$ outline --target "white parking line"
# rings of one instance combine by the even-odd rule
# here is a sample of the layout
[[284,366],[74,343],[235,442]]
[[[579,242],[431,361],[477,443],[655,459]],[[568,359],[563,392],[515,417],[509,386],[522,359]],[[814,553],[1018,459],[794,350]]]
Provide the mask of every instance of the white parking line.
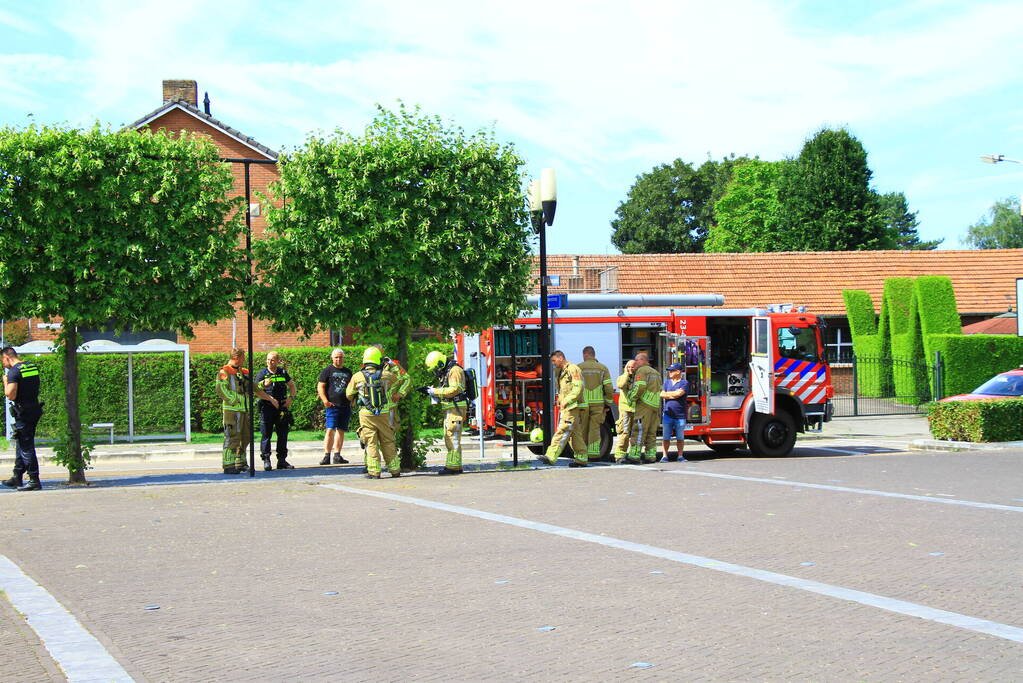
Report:
[[926,502],[1016,512],[1023,512],[1023,507],[980,502],[950,498],[944,498],[855,488],[831,485],[809,483],[780,479],[771,479],[687,470],[668,470],[652,468],[635,465],[623,465],[618,468],[627,468],[651,472],[692,476],[697,476],[762,483],[861,494]]
[[1023,643],[1023,628],[1012,626],[892,598],[782,574],[748,567],[657,547],[528,520],[432,501],[366,489],[359,489],[333,484],[322,484],[325,488],[405,503],[476,518],[627,551],[713,570],[840,599],[892,612],[982,633],[1015,642]]
[[129,682],[134,680],[118,663],[95,637],[88,632],[48,591],[29,577],[15,564],[0,554],[0,590],[4,591],[14,608],[26,617],[27,623],[36,633],[54,660],[61,668],[70,682]]

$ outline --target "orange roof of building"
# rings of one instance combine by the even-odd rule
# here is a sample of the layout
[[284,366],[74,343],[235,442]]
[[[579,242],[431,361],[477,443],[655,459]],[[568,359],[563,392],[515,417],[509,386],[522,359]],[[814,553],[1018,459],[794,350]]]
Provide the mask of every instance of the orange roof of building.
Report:
[[[615,268],[616,291],[622,293],[712,293],[724,295],[726,308],[740,308],[785,303],[807,306],[807,311],[819,314],[845,316],[842,289],[861,289],[870,293],[878,311],[884,279],[897,276],[945,275],[951,277],[960,313],[993,314],[1005,312],[1015,304],[1015,279],[1023,275],[1023,249],[973,250],[733,253],[602,255],[548,255],[548,275],[561,275],[561,287],[550,289],[551,293],[570,291],[599,291],[599,271]],[[575,273],[573,259],[578,259],[578,278],[572,277],[572,290],[567,279]]]
[[1006,313],[995,317],[964,326],[962,329],[962,334],[996,334],[1015,335],[1017,332],[1017,318],[1015,313]]

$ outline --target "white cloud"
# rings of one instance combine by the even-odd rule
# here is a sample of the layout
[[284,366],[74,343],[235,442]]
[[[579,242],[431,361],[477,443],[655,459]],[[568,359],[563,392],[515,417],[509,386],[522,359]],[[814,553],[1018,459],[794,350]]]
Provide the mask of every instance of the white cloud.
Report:
[[[358,131],[370,119],[375,101],[391,106],[398,97],[470,127],[495,125],[499,138],[514,140],[531,153],[530,165],[565,164],[565,175],[597,195],[620,198],[635,174],[680,156],[694,162],[731,153],[777,158],[798,152],[804,137],[826,124],[875,129],[938,117],[945,108],[1019,81],[1023,63],[1016,33],[1023,20],[1023,3],[969,3],[916,1],[896,6],[836,33],[813,25],[810,4],[740,0],[728,3],[584,1],[498,3],[461,0],[269,4],[180,0],[170,12],[164,2],[66,3],[55,20],[75,49],[0,57],[0,108],[23,110],[58,90],[87,121],[100,116],[122,124],[156,107],[161,78],[195,78],[213,98],[213,113],[274,148],[299,143],[307,131],[337,127]],[[0,22],[12,25],[9,13],[0,12]],[[914,187],[928,193],[922,176]]]

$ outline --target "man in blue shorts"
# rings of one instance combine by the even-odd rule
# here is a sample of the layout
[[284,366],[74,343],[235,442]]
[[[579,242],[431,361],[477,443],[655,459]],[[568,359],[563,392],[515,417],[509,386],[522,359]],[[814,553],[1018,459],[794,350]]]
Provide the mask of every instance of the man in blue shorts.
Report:
[[341,451],[351,415],[351,403],[345,393],[353,374],[351,370],[344,366],[344,351],[340,348],[335,348],[331,355],[331,364],[322,370],[318,378],[317,390],[319,398],[325,407],[326,432],[324,442],[324,455],[319,465],[331,465],[331,454],[333,451],[333,464],[349,464],[341,455]]
[[660,395],[663,400],[662,417],[662,446],[663,458],[667,461],[671,438],[675,436],[679,461],[687,461],[683,456],[686,419],[686,398],[688,387],[688,382],[683,376],[684,366],[679,363],[673,363],[667,367],[667,378],[664,382]]

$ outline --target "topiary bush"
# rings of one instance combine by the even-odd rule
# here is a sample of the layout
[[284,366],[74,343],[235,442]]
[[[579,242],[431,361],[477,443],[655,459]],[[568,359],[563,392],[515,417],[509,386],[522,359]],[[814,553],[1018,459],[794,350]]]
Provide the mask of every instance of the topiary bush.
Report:
[[944,395],[949,396],[970,392],[995,375],[1020,366],[1023,362],[1023,338],[1012,335],[982,335],[939,334],[929,336],[931,350],[940,352],[943,360],[944,368],[943,377]]
[[986,401],[961,401],[939,402],[931,405],[928,412],[928,419],[932,435],[938,439],[974,442],[998,442],[1023,440],[1023,398]]

